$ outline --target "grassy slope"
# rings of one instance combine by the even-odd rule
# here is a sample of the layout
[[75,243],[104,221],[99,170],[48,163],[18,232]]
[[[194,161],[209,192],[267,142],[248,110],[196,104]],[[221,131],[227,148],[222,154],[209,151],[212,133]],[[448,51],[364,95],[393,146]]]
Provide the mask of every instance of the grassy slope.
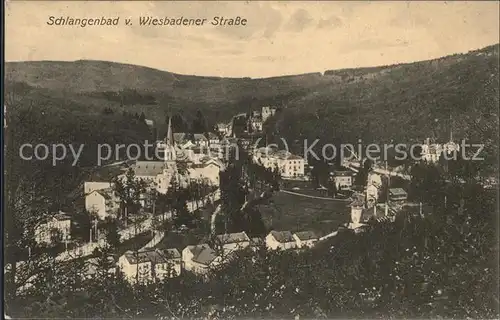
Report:
[[323,235],[327,234],[336,230],[340,224],[350,221],[350,209],[345,202],[337,202],[330,200],[320,200],[292,195],[281,192],[272,197],[270,203],[264,205],[260,205],[259,209],[262,213],[267,227],[271,227],[277,230],[288,230],[293,232],[311,230]]

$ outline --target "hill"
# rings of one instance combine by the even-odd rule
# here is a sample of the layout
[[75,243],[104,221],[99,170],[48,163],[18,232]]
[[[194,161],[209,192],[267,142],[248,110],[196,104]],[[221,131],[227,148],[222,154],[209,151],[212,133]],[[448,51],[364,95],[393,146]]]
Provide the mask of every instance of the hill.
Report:
[[327,139],[337,138],[343,141],[356,142],[359,138],[364,141],[387,142],[397,138],[400,142],[419,141],[433,136],[441,140],[448,139],[451,127],[456,139],[467,139],[496,145],[498,122],[499,44],[482,49],[421,62],[367,68],[330,70],[320,73],[258,79],[203,77],[183,75],[139,66],[100,61],[83,60],[72,62],[46,61],[5,63],[7,83],[22,83],[24,87],[23,95],[30,97],[32,101],[53,108],[57,106],[76,111],[85,108],[85,112],[100,112],[107,107],[114,110],[141,113],[163,125],[167,114],[179,112],[189,119],[198,109],[202,111],[210,124],[219,121],[227,121],[235,114],[268,104],[283,106],[284,111],[273,122],[268,131],[292,141],[315,137]]

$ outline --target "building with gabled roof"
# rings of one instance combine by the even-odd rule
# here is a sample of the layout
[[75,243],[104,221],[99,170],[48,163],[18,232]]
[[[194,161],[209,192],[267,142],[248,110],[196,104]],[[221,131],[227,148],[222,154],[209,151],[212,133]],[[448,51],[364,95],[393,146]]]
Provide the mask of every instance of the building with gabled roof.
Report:
[[215,251],[207,244],[201,244],[197,245],[190,245],[183,249],[182,254],[182,262],[184,269],[198,274],[207,274],[210,270],[212,268],[219,266],[222,262],[222,257],[218,256]]
[[216,244],[221,246],[224,252],[227,253],[233,252],[239,250],[246,248],[250,246],[250,239],[244,231],[236,233],[222,234],[216,236]]
[[98,189],[91,192],[85,196],[85,209],[90,213],[96,214],[96,215],[99,220],[103,220],[107,217],[116,217],[119,211],[120,207],[120,200],[112,188],[106,188],[102,189]]
[[392,202],[403,202],[407,200],[408,196],[408,195],[404,189],[400,188],[390,188],[388,192],[389,192],[389,201]]
[[290,231],[277,231],[273,230],[265,237],[266,246],[268,249],[273,250],[281,249],[282,250],[295,249],[297,246],[295,239]]
[[35,227],[34,234],[35,238],[35,242],[42,245],[51,245],[67,241],[71,238],[71,217],[67,214],[61,211],[48,214],[45,218],[41,220],[39,224]]
[[181,255],[177,249],[150,249],[136,252],[130,251],[125,252],[119,259],[118,264],[128,281],[133,283],[138,281],[141,283],[153,282],[181,275]]
[[313,246],[319,239],[319,237],[312,231],[300,231],[302,232],[297,232],[293,234],[293,236],[297,244],[297,247],[300,248],[308,247],[309,248]]

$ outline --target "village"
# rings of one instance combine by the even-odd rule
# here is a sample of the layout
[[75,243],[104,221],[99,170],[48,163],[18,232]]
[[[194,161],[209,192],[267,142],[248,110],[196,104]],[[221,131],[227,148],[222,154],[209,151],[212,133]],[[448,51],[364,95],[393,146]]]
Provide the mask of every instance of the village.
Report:
[[[222,266],[233,258],[236,252],[242,250],[282,250],[299,252],[314,247],[317,243],[336,236],[345,231],[357,234],[366,230],[373,223],[394,221],[397,215],[403,212],[423,216],[432,214],[432,208],[422,203],[409,203],[407,192],[402,188],[389,188],[386,179],[397,178],[407,181],[410,176],[393,171],[381,170],[376,166],[368,173],[366,185],[361,188],[354,183],[356,174],[361,170],[362,162],[345,162],[342,167],[328,172],[334,191],[333,197],[322,184],[316,189],[309,188],[312,168],[303,157],[275,147],[255,147],[252,140],[240,137],[250,132],[257,135],[262,132],[264,122],[276,114],[276,107],[264,107],[260,110],[235,116],[229,124],[219,123],[213,133],[197,134],[173,132],[170,119],[165,138],[157,141],[156,146],[161,150],[162,158],[155,161],[138,160],[130,165],[125,165],[116,179],[127,184],[127,174],[147,186],[139,196],[139,222],[127,224],[127,215],[118,232],[120,243],[142,241],[140,245],[135,244],[124,248],[119,256],[109,255],[110,273],[122,272],[129,282],[148,283],[179,276],[186,271],[207,277],[213,269]],[[215,234],[214,219],[221,210],[220,174],[228,164],[228,153],[241,147],[248,151],[253,162],[267,169],[279,172],[283,194],[313,201],[329,200],[332,205],[330,212],[340,207],[338,214],[343,217],[337,227],[323,232],[316,230],[302,229],[298,222],[294,230],[270,230],[265,237],[251,237],[244,231],[231,233]],[[117,193],[116,182],[104,181],[86,181],[82,191],[85,202],[85,209],[93,221],[89,228],[89,242],[75,246],[71,244],[74,225],[71,214],[60,211],[51,215],[35,228],[35,242],[37,247],[48,248],[64,244],[64,250],[55,257],[56,261],[69,261],[73,259],[85,259],[87,266],[86,278],[95,274],[95,251],[108,246],[106,234],[99,226],[107,222],[119,220],[123,201]],[[187,203],[188,212],[194,213],[208,206],[214,208],[207,219],[210,223],[209,231],[201,237],[201,242],[189,242],[183,247],[168,246],[168,230],[155,227],[158,223],[152,193],[166,195],[173,183],[182,188],[198,183],[205,186],[205,192],[197,199]],[[424,161],[432,163],[437,161],[439,150],[443,148],[427,142],[422,149]],[[243,132],[239,137],[234,129],[235,119],[245,117]],[[175,220],[173,212],[162,212],[160,224]],[[173,230],[181,237],[189,232],[190,227],[183,224]],[[450,138],[447,148],[457,148]],[[153,125],[153,121],[145,119],[148,125]],[[144,234],[148,235],[144,244]]]

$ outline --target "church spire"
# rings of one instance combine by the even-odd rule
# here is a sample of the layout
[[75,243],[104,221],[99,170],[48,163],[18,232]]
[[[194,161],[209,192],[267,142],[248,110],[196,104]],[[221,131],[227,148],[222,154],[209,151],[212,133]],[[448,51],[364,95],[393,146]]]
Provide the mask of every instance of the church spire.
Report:
[[167,146],[170,147],[174,146],[174,142],[172,129],[171,124],[171,117],[169,117],[168,128],[166,137],[166,141],[165,141]]

